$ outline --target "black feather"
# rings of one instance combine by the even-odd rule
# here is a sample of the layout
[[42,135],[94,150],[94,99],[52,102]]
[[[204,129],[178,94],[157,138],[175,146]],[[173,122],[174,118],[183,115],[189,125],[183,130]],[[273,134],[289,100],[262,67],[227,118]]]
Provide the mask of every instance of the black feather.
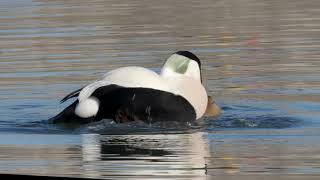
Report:
[[69,94],[63,98],[60,102],[61,103],[65,102],[66,101],[71,98],[76,97],[78,96],[80,92],[83,88],[81,88],[79,89],[74,91]]

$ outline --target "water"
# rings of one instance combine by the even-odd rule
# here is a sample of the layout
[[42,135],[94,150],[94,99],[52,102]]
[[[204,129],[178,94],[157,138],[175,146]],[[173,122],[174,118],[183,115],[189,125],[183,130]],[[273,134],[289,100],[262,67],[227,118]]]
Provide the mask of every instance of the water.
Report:
[[[301,1],[294,0],[270,1],[257,0],[181,1],[136,1],[94,0],[88,1],[32,0],[2,0],[0,6],[0,173],[6,173],[124,179],[234,179],[318,179],[320,172],[320,124],[319,117],[320,102],[319,63],[320,31],[320,5],[317,0]],[[46,120],[61,111],[68,103],[59,105],[59,100],[70,92],[94,80],[107,71],[119,67],[131,65],[143,66],[158,71],[163,62],[169,55],[178,50],[192,50],[202,61],[202,71],[204,83],[210,95],[214,97],[224,111],[218,119],[206,118],[188,128],[167,128],[134,124],[118,125],[105,121],[80,127],[60,127],[48,124]]]

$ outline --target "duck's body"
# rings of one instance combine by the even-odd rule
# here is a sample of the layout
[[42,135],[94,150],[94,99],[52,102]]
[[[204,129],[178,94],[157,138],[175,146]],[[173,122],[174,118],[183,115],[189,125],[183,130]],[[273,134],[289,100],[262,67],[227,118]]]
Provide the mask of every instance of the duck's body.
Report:
[[124,67],[113,70],[105,74],[101,79],[90,84],[70,94],[63,99],[62,102],[77,96],[77,100],[56,116],[50,119],[55,123],[64,123],[69,122],[86,123],[103,119],[112,119],[118,123],[130,121],[141,120],[150,123],[158,121],[191,121],[201,118],[205,112],[207,107],[208,97],[206,91],[201,82],[200,66],[199,62],[193,61],[196,56],[189,52],[185,51],[182,53],[177,52],[168,59],[160,74],[158,74],[148,69],[140,67]]

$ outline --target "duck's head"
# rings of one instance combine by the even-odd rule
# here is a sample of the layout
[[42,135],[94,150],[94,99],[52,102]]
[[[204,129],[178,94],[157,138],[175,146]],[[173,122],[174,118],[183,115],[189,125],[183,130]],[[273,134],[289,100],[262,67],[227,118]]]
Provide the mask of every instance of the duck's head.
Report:
[[192,53],[188,51],[178,51],[170,56],[164,64],[162,69],[161,72],[161,76],[166,77],[170,77],[181,76],[181,75],[190,77],[200,81],[201,82],[202,81],[201,72],[201,64],[200,60],[197,56]]

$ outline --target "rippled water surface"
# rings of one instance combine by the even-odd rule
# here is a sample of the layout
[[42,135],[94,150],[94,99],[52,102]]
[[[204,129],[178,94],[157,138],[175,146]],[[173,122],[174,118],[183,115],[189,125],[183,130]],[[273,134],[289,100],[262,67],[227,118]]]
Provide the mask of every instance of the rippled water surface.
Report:
[[[216,179],[318,179],[320,174],[320,60],[320,3],[316,0],[301,1],[295,0],[240,0],[164,1],[68,0],[1,0],[0,6],[0,173],[67,176],[96,178],[133,179]],[[202,71],[204,83],[209,93],[224,110],[218,119],[206,118],[188,128],[146,126],[138,124],[117,125],[107,120],[80,127],[57,127],[45,121],[60,111],[68,104],[59,104],[59,100],[70,92],[94,80],[109,70],[119,67],[133,65],[146,67],[158,72],[165,59],[176,50],[192,50],[202,61]]]

